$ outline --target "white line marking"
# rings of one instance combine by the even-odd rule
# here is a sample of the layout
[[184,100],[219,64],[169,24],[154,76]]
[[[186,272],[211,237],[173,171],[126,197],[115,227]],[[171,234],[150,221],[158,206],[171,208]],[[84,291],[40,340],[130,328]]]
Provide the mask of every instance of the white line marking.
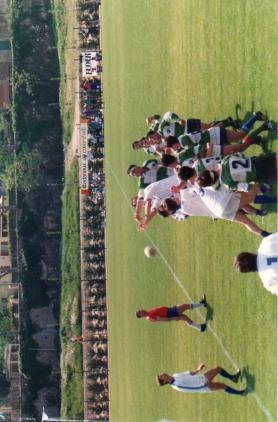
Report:
[[[159,248],[155,243],[147,231],[145,231],[144,234],[156,249],[159,255],[162,260],[175,281],[190,302],[193,303],[193,300],[187,290],[179,279]],[[227,358],[235,369],[239,368],[237,364],[223,344],[222,341],[213,328],[209,325],[207,325],[207,329],[211,332],[222,351]],[[118,177],[112,168],[112,167],[107,159],[106,163],[114,178],[120,190],[128,203],[131,210],[134,211],[130,203],[130,200],[121,183]],[[275,421],[267,408],[262,401],[254,391],[250,396],[254,398],[262,412],[263,412],[270,422],[275,422]],[[202,315],[198,308],[196,310],[202,319]],[[277,327],[278,325],[278,309],[277,311]],[[277,361],[278,359],[278,353],[277,355]]]

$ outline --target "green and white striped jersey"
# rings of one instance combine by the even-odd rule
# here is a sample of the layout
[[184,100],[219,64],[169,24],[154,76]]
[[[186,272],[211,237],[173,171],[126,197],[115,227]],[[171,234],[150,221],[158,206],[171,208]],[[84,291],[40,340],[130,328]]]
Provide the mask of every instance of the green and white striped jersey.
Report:
[[227,187],[232,190],[238,190],[247,191],[251,188],[251,184],[257,181],[257,177],[255,167],[252,162],[252,158],[247,158],[242,154],[238,153],[233,155],[223,157],[221,164],[221,171],[220,178],[222,183]]
[[203,131],[205,132],[201,132],[186,134],[184,134],[178,137],[179,142],[181,146],[181,147],[185,148],[190,147],[195,147],[197,146],[201,148],[199,148],[199,152],[205,147],[208,142],[209,144],[211,139],[210,136],[210,132],[208,131]]
[[151,159],[146,161],[145,161],[142,166],[144,170],[143,174],[139,177],[138,184],[139,190],[138,195],[139,199],[144,197],[144,189],[149,185],[153,183],[164,179],[168,177],[173,175],[174,171],[172,168],[168,168],[163,166],[159,164],[157,160]]
[[202,171],[207,170],[212,171],[216,171],[221,169],[221,163],[222,157],[220,156],[213,156],[215,157],[210,157],[196,160],[193,167],[196,171],[197,174],[200,174]]
[[185,126],[180,124],[179,122],[180,118],[177,114],[170,112],[166,112],[168,113],[165,113],[160,122],[157,132],[164,137],[171,136],[179,137],[180,135],[184,133],[185,129]]
[[197,156],[195,152],[193,147],[185,149],[178,153],[176,157],[178,162],[181,166],[193,167],[194,164],[197,159]]

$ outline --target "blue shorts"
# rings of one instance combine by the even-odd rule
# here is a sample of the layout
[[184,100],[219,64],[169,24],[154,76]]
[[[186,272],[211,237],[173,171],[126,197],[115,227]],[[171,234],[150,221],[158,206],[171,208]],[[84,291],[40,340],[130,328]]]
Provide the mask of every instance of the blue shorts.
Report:
[[177,307],[175,306],[171,307],[169,307],[167,313],[167,318],[171,318],[178,317],[179,315],[178,310],[177,312]]

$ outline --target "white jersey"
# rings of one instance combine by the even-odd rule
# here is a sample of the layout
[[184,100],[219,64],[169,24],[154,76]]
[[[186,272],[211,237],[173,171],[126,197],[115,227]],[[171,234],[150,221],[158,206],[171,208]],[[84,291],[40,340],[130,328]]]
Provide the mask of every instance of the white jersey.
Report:
[[204,203],[218,218],[230,220],[234,220],[236,214],[239,208],[240,200],[240,194],[231,191],[224,186],[220,185],[219,189],[215,190],[208,188],[201,188],[198,193],[200,197]]
[[186,214],[192,216],[201,216],[208,217],[217,218],[212,209],[209,209],[201,198],[196,193],[193,189],[188,188],[180,191],[181,201],[181,210]]
[[172,196],[171,189],[172,185],[177,185],[179,184],[179,180],[176,174],[167,178],[153,183],[146,187],[144,191],[144,200],[151,199],[154,197],[159,197],[160,199],[164,199]]
[[205,376],[206,375],[200,374],[193,375],[189,372],[183,372],[185,373],[181,373],[173,374],[174,381],[170,384],[172,388],[173,388],[178,391],[186,393],[203,393],[208,392],[210,391],[206,385],[207,380]]
[[158,209],[164,199],[168,198],[172,196],[171,188],[173,185],[177,185],[179,184],[179,180],[176,174],[167,178],[157,182],[151,184],[145,188],[144,193],[144,201],[149,200],[147,199],[152,199],[152,208]]
[[265,288],[270,292],[274,294],[278,295],[278,233],[275,233],[264,238],[259,247],[257,255],[257,266],[259,275],[262,281]]

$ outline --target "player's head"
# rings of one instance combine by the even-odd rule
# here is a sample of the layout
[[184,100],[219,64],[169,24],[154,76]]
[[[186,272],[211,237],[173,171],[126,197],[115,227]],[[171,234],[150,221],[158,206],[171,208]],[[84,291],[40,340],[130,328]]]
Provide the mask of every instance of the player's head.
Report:
[[150,144],[151,145],[159,143],[162,139],[162,137],[159,133],[152,130],[150,130],[146,135],[146,137],[148,141]]
[[245,273],[250,272],[255,272],[258,270],[257,267],[257,255],[252,253],[246,252],[242,252],[235,257],[234,262],[234,268],[239,272]]
[[170,148],[176,151],[177,149],[178,151],[181,147],[181,146],[179,142],[178,138],[177,138],[173,136],[169,136],[165,138],[165,143],[167,148]]
[[142,171],[141,167],[137,166],[133,164],[132,164],[128,167],[127,172],[127,173],[129,176],[138,177],[141,175]]
[[194,176],[196,175],[196,171],[193,168],[185,166],[183,166],[178,169],[178,178],[182,181],[186,181],[190,179]]
[[144,137],[140,139],[136,141],[135,140],[132,144],[132,148],[135,150],[138,150],[144,148],[146,143],[146,138]]
[[160,115],[156,114],[155,115],[149,116],[146,118],[146,123],[148,126],[155,121],[158,121],[160,119]]
[[172,379],[173,378],[169,375],[165,373],[161,373],[163,374],[158,374],[156,377],[156,381],[158,385],[163,386],[169,384]]
[[159,208],[157,212],[160,217],[166,218],[170,216],[172,214],[166,209],[165,208],[163,203]]
[[137,318],[141,318],[147,316],[147,311],[140,309],[141,310],[137,310],[135,313],[135,314]]
[[180,207],[180,205],[177,200],[177,199],[170,198],[166,198],[163,202],[162,205],[165,211],[168,212],[168,215],[174,214]]
[[198,176],[196,181],[199,186],[202,187],[207,187],[212,185],[217,181],[218,177],[216,173],[212,171],[207,170],[203,170]]
[[177,164],[177,160],[176,157],[173,156],[169,154],[164,154],[161,159],[161,162],[163,166],[168,167],[175,166]]

